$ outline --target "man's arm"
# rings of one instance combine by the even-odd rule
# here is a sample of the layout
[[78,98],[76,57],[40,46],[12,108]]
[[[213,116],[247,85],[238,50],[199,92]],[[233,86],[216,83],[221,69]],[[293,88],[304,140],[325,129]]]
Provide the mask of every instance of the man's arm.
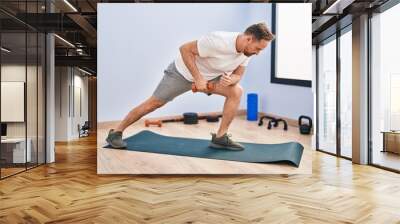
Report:
[[223,86],[228,86],[237,84],[241,79],[243,75],[245,70],[245,66],[238,66],[232,73],[230,76],[226,75],[225,74],[221,77],[220,82]]
[[199,54],[197,47],[197,41],[192,41],[182,45],[179,49],[184,63],[192,75],[197,89],[200,90],[206,90],[206,81],[200,73],[195,63],[195,57],[200,55]]
[[233,85],[239,82],[241,79],[245,71],[245,66],[241,66],[241,65],[237,67],[232,73],[231,77],[232,81],[232,85]]

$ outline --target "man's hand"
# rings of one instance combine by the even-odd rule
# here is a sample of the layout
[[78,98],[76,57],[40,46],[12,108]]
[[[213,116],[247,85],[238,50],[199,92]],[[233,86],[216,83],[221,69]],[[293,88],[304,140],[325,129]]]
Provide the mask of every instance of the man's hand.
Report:
[[225,87],[233,84],[233,80],[232,80],[231,76],[230,76],[225,73],[221,76],[219,83],[220,82],[221,85]]
[[207,82],[204,78],[200,76],[199,78],[194,80],[194,83],[196,87],[197,91],[207,91]]

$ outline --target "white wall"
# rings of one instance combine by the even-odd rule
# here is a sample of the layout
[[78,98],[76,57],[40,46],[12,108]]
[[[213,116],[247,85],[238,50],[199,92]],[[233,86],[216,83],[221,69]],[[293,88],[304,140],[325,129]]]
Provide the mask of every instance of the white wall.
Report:
[[[117,4],[98,4],[98,122],[120,120],[134,107],[151,95],[163,75],[163,71],[178,53],[179,46],[187,41],[193,40],[208,32],[216,30],[235,31],[243,32],[248,26],[257,22],[266,21],[269,26],[271,22],[271,5],[258,3],[246,4],[160,4]],[[255,92],[259,94],[260,104],[260,111],[266,112],[297,119],[299,115],[308,115],[313,117],[313,96],[310,88],[290,86],[270,83],[270,46],[264,52],[252,58],[244,77],[241,83],[246,91],[242,99],[241,108],[246,109],[246,93]],[[201,112],[222,111],[223,97],[215,96],[209,97],[200,93],[194,95],[189,92],[179,97],[164,107],[148,115],[153,116],[175,115],[190,111]]]
[[[242,22],[243,14],[246,4],[169,4],[98,4],[98,121],[119,120],[131,109],[150,96],[163,76],[163,71],[178,53],[179,46],[188,41],[196,39],[205,33],[216,30],[241,31],[246,27]],[[149,116],[158,116],[180,114],[186,111],[204,112],[209,111],[221,111],[223,103],[223,97],[217,96],[209,97],[201,93],[194,94],[186,93],[164,107],[150,114]]]
[[[87,80],[89,79],[78,70],[70,67],[56,67],[55,94],[55,141],[67,141],[78,138],[78,124],[83,125],[84,122],[88,120],[88,85]],[[73,90],[81,88],[81,96],[82,114],[80,114],[78,108],[74,105],[79,104],[77,96],[78,92]]]
[[[81,126],[83,125],[85,121],[88,121],[88,78],[87,76],[83,76],[79,75],[83,73],[80,73],[76,74],[77,70],[75,70],[74,80],[73,84],[75,88],[74,93],[72,93],[76,95],[71,97],[74,98],[74,102],[71,104],[74,104],[74,108],[72,108],[72,111],[75,110],[75,113],[72,113],[71,125],[72,129],[71,131],[71,135],[75,138],[79,137],[79,133],[77,128],[78,124]],[[79,108],[80,106],[82,110],[80,114]],[[78,90],[80,90],[80,98],[79,100],[79,95]],[[81,101],[80,103],[78,102]]]
[[67,124],[68,116],[68,87],[69,83],[68,68],[66,67],[56,67],[55,70],[55,141],[68,141],[68,122]]

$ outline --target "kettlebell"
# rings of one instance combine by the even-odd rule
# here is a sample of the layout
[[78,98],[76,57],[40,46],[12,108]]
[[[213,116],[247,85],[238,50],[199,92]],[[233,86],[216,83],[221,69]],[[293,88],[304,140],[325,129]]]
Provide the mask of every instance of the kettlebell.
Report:
[[[312,120],[311,118],[307,116],[301,115],[298,120],[299,130],[301,134],[310,134],[312,126]],[[308,123],[303,123],[303,119],[308,120]]]

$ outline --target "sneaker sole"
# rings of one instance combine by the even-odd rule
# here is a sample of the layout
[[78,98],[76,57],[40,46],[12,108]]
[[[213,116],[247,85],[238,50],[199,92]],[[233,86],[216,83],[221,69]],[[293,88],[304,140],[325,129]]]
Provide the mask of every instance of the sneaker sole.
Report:
[[232,147],[216,144],[214,143],[210,143],[209,147],[217,149],[227,149],[233,151],[241,151],[245,150],[242,148]]
[[106,141],[112,148],[117,149],[124,149],[127,147],[125,146],[117,146],[113,145],[111,141],[110,142],[108,138],[107,137]]

